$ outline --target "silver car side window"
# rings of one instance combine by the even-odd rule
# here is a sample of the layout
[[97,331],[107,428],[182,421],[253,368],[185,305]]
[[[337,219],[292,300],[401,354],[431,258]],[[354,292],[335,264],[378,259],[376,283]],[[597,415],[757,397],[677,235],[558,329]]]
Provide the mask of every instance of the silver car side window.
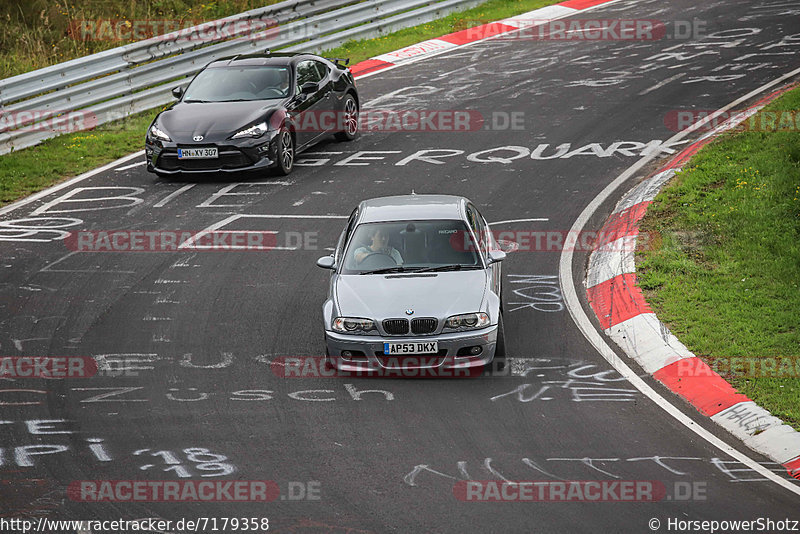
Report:
[[472,205],[467,205],[467,216],[469,224],[475,235],[478,240],[478,246],[480,249],[481,253],[485,258],[486,254],[485,228],[482,223],[482,217]]
[[345,247],[349,241],[354,229],[356,220],[358,216],[358,207],[352,211],[347,224],[340,237],[337,247],[335,259],[336,259],[337,263],[340,263],[342,255],[344,252]]

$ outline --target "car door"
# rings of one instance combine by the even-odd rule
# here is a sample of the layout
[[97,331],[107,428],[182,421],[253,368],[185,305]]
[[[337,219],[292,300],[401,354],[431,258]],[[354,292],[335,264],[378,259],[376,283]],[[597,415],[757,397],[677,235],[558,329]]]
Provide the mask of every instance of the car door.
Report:
[[[335,86],[329,66],[322,62],[318,61],[313,61],[320,77],[320,91],[323,96],[323,106],[325,110],[332,111],[336,111],[336,100],[334,92]],[[326,131],[330,131],[336,129],[336,122],[329,120],[324,122]]]
[[[308,145],[325,133],[324,122],[325,111],[330,111],[331,104],[330,87],[326,92],[321,72],[315,60],[304,60],[297,63],[295,67],[295,95],[291,109],[292,118],[295,125],[297,144],[298,149]],[[301,89],[305,83],[313,83],[321,84],[318,90],[307,94],[302,94]]]

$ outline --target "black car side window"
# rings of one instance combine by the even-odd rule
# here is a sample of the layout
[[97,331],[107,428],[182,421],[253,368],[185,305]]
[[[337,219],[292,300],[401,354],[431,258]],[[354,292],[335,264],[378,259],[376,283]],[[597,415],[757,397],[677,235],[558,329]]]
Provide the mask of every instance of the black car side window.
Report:
[[329,71],[328,67],[324,64],[318,61],[314,61],[314,63],[319,74],[319,80],[323,80],[327,76]]
[[296,70],[297,76],[296,93],[300,94],[300,88],[306,83],[311,82],[318,83],[322,78],[316,66],[316,62],[311,60],[303,61],[297,64]]

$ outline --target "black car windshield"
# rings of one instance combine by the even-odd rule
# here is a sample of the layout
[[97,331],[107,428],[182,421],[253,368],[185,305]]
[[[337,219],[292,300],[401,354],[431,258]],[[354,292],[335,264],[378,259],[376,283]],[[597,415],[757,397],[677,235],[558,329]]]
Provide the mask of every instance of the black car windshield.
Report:
[[283,98],[289,96],[290,74],[288,67],[278,66],[238,66],[206,69],[199,73],[187,88],[183,98],[183,102],[214,102],[247,101]]
[[343,274],[377,274],[395,272],[463,270],[483,267],[478,251],[464,222],[459,220],[431,220],[427,221],[364,223],[355,229],[344,254]]

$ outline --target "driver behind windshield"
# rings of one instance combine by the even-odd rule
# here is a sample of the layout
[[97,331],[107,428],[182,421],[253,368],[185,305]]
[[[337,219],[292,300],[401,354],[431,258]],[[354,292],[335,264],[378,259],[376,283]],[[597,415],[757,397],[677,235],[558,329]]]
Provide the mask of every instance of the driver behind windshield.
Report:
[[368,234],[371,244],[367,246],[363,246],[355,250],[354,255],[357,263],[360,263],[369,256],[373,254],[383,254],[392,258],[397,265],[401,265],[403,260],[399,252],[393,247],[389,245],[389,234],[383,229],[379,227],[378,228],[370,229]]

